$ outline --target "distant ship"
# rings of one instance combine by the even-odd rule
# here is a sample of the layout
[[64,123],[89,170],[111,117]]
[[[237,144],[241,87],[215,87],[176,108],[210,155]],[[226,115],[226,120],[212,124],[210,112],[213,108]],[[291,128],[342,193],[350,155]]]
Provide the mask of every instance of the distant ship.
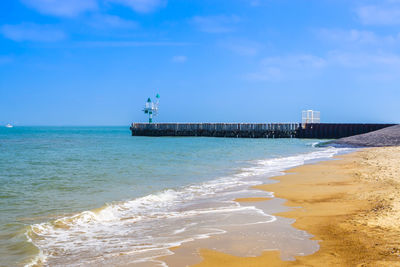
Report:
[[12,127],[14,126],[9,123],[4,126],[7,128],[14,128]]

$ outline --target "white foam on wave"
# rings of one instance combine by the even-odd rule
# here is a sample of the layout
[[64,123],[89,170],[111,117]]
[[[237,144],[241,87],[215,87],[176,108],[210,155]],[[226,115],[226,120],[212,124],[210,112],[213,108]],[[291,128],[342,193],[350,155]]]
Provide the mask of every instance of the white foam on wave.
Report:
[[[225,233],[224,226],[229,225],[247,225],[273,222],[276,218],[253,206],[242,206],[236,202],[232,201],[232,196],[245,195],[254,195],[254,190],[249,190],[249,186],[265,183],[265,176],[272,176],[281,174],[285,170],[315,160],[330,158],[339,153],[347,152],[347,148],[336,148],[330,147],[307,153],[293,156],[253,161],[252,167],[242,168],[238,174],[202,183],[189,185],[178,190],[167,190],[128,201],[111,204],[101,209],[82,212],[73,216],[66,217],[50,222],[32,225],[27,233],[28,240],[40,249],[40,261],[48,260],[52,265],[56,266],[61,262],[66,266],[98,264],[98,260],[121,255],[127,255],[129,262],[153,261],[155,257],[171,254],[170,248],[192,240],[207,238],[213,235]],[[272,193],[260,192],[263,196],[272,197]]]
[[340,153],[345,153],[352,150],[347,148],[339,148],[330,147],[316,151],[293,156],[277,158],[261,160],[255,161],[255,166],[244,168],[240,171],[242,172],[236,175],[245,177],[248,176],[263,175],[271,173],[280,173],[285,170],[308,163],[315,160],[319,160],[328,159]]
[[[47,257],[48,256],[44,255],[43,251],[39,251],[38,255],[35,256],[29,263],[25,264],[25,267],[29,267],[42,266],[46,261]],[[31,242],[30,238],[28,237],[29,242]]]

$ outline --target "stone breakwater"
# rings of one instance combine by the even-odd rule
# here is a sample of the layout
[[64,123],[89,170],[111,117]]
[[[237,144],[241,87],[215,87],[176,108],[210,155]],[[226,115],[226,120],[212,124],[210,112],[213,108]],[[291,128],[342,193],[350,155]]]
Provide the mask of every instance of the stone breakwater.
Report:
[[383,129],[359,135],[349,137],[340,139],[335,141],[334,144],[337,144],[347,146],[371,147],[397,146],[400,146],[400,125],[397,125],[389,127]]

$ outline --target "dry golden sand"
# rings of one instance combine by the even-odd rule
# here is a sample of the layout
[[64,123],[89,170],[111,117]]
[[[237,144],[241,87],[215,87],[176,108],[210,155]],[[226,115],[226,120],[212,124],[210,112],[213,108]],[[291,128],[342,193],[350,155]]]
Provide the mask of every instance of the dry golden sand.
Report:
[[[321,249],[312,255],[297,257],[295,262],[280,261],[279,252],[264,252],[260,257],[237,257],[210,250],[202,249],[198,250],[204,261],[195,266],[400,266],[400,146],[390,148],[371,148],[339,157],[341,160],[329,161],[313,165],[306,165],[288,171],[288,175],[276,177],[279,183],[258,186],[257,188],[274,192],[276,197],[287,199],[286,206],[299,207],[276,215],[297,219],[293,226],[306,231],[314,235],[316,240],[320,240]],[[261,201],[257,199],[249,199],[246,201]]]

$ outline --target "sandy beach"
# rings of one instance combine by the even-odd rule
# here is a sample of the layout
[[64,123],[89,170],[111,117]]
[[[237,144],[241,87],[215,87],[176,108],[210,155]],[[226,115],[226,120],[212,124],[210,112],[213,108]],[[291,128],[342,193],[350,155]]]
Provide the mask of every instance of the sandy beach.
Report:
[[[262,255],[255,257],[237,257],[214,250],[202,248],[201,243],[194,242],[190,246],[192,251],[197,246],[197,253],[203,260],[194,266],[400,266],[400,242],[397,238],[400,234],[400,197],[398,193],[400,189],[400,147],[385,147],[381,148],[368,148],[349,154],[340,156],[333,160],[299,167],[289,170],[286,175],[273,178],[279,183],[257,186],[258,189],[274,192],[276,198],[286,199],[285,205],[293,208],[286,212],[275,214],[280,217],[295,219],[294,227],[315,235],[313,239],[319,241],[320,248],[316,253],[306,256],[296,257],[296,261],[281,261],[279,251],[265,251]],[[236,199],[244,203],[254,201],[273,201],[266,199],[253,198],[255,199]],[[175,257],[172,263],[188,260],[191,256],[186,254],[186,257]],[[180,247],[177,254],[184,255],[185,249]]]

